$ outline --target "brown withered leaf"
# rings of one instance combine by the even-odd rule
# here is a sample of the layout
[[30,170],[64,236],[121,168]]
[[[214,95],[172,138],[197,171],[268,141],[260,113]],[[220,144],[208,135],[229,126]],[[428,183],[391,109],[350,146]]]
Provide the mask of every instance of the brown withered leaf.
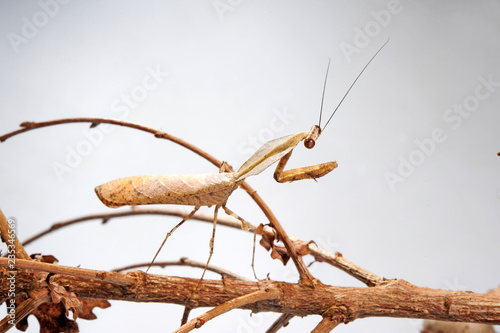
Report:
[[[78,326],[75,321],[68,318],[65,316],[66,311],[63,304],[59,303],[45,303],[36,308],[31,314],[36,317],[40,325],[40,333],[62,332],[67,333],[74,333],[79,332]],[[16,326],[17,329],[25,332],[28,327],[28,323],[27,318],[30,316],[27,316],[19,322]]]
[[105,300],[83,299],[82,302],[82,309],[80,313],[80,318],[88,320],[92,320],[97,319],[97,317],[93,312],[93,308],[98,307],[104,309],[109,307],[112,305],[106,300]]
[[69,310],[73,312],[73,320],[76,320],[78,316],[82,309],[82,303],[73,292],[69,292],[63,287],[54,282],[50,282],[50,288],[51,290],[50,295],[54,303],[58,303],[61,302],[64,306],[66,310],[66,316],[70,315],[69,314]]
[[290,257],[287,250],[284,246],[280,246],[275,244],[272,244],[271,258],[275,259],[279,259],[285,266],[290,258]]
[[42,262],[53,264],[54,264],[58,263],[58,259],[56,258],[52,255],[43,255],[40,253],[35,253],[30,255],[31,258],[39,261]]
[[262,246],[268,251],[271,249],[276,238],[276,234],[273,228],[265,228],[265,226],[261,224],[256,228],[256,233],[260,234],[261,236],[260,245]]
[[[61,303],[44,303],[37,308],[30,314],[36,317],[40,325],[40,333],[62,332],[65,333],[73,333],[80,332],[77,323],[73,320],[66,317],[66,307]],[[79,315],[80,318],[90,320],[97,319],[96,315],[92,312],[95,307],[106,308],[110,307],[111,305],[108,301],[103,300],[82,299],[82,308]],[[16,328],[25,332],[28,326],[27,316],[16,325]]]
[[[284,246],[277,245],[275,242],[278,241],[277,236],[275,230],[271,228],[267,228],[261,224],[256,228],[256,232],[261,235],[260,245],[264,247],[267,251],[271,250],[271,257],[274,259],[279,259],[285,266],[290,258],[289,254]],[[296,253],[300,256],[306,255],[310,253],[309,245],[312,241],[308,243],[301,241],[295,241],[294,245]]]

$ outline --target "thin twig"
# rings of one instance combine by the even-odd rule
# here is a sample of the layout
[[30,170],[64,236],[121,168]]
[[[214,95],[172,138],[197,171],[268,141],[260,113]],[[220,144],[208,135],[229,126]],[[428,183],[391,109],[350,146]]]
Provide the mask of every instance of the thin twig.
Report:
[[189,317],[190,311],[191,313],[192,308],[185,306],[184,308],[183,315],[181,321],[181,326],[187,323],[187,321]]
[[295,316],[291,314],[283,314],[268,328],[270,329],[266,330],[266,333],[276,333],[280,328],[285,327],[289,324],[289,321]]
[[19,241],[15,233],[15,230],[12,229],[7,219],[0,208],[0,235],[3,241],[7,244],[8,251],[9,255],[11,253],[15,255],[15,258],[24,259],[31,259],[24,249],[22,245]]
[[[338,252],[333,254],[324,250],[320,248],[314,243],[309,243],[308,246],[312,256],[319,262],[326,262],[340,269],[364,283],[370,287],[381,285],[387,282],[387,280],[363,268],[344,258],[342,254]],[[296,242],[305,242],[292,236],[289,237]]]
[[[41,122],[24,122],[19,125],[24,128],[6,134],[0,137],[0,143],[13,136],[35,129],[44,127],[70,123],[91,123],[91,127],[95,127],[102,123],[106,123],[116,125],[132,128],[153,134],[157,138],[167,139],[188,149],[206,159],[219,168],[222,166],[222,162],[199,148],[179,138],[162,131],[138,124],[121,120],[103,118],[84,117],[70,118]],[[305,285],[312,286],[317,280],[311,275],[301,257],[296,252],[291,241],[275,216],[267,205],[257,193],[246,182],[242,182],[241,186],[253,199],[261,209],[268,219],[270,223],[276,230],[280,239],[284,244],[298,271],[300,278],[300,282]]]
[[[205,263],[194,261],[184,257],[177,261],[170,261],[156,262],[151,265],[156,266],[162,267],[169,266],[187,266],[201,268],[205,268]],[[222,268],[212,265],[208,265],[207,270],[214,272],[223,276],[226,276],[234,280],[247,281],[251,281],[248,279],[243,277]],[[113,270],[113,272],[121,272],[127,270],[136,269],[149,266],[151,262],[144,262],[146,263],[141,263],[127,266],[119,268]]]
[[[31,237],[23,242],[24,247],[25,246],[42,237],[52,232],[70,225],[78,223],[97,219],[102,220],[103,223],[107,223],[112,218],[132,216],[143,215],[154,215],[177,216],[183,218],[189,214],[184,210],[169,208],[158,208],[158,209],[133,207],[133,209],[109,213],[92,214],[69,220],[56,223],[51,226],[47,229]],[[218,218],[218,224],[232,227],[237,229],[241,229],[241,222],[231,217],[222,216]],[[213,223],[213,214],[201,213],[197,212],[191,219]],[[255,226],[251,224],[250,229],[254,230]]]
[[29,298],[23,301],[20,305],[16,306],[15,310],[15,314],[14,325],[12,325],[12,318],[8,315],[0,321],[0,332],[5,332],[14,326],[36,309],[36,308],[42,304],[49,302],[51,298],[47,289],[40,289],[29,293]]
[[[16,269],[29,269],[57,274],[61,274],[84,278],[109,282],[124,286],[129,286],[136,281],[126,275],[118,273],[73,267],[45,263],[34,260],[16,259],[15,264]],[[0,267],[9,267],[10,263],[8,258],[0,257]]]
[[231,310],[238,308],[245,305],[254,303],[259,301],[273,299],[278,299],[281,293],[278,288],[268,288],[270,289],[261,290],[245,295],[238,297],[226,302],[203,314],[195,318],[183,325],[178,329],[173,332],[176,333],[186,333],[191,331],[196,328],[199,328],[208,321]]
[[324,317],[321,321],[311,332],[312,333],[326,333],[330,332],[341,323],[341,319],[340,321],[339,318],[333,317],[335,318],[328,317]]

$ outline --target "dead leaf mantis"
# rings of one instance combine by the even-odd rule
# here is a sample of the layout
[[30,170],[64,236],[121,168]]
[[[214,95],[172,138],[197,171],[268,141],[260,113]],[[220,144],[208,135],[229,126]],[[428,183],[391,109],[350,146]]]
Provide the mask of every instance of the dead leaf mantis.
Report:
[[249,224],[226,206],[229,196],[248,177],[257,175],[274,163],[279,160],[274,175],[275,180],[281,183],[305,179],[316,179],[326,175],[338,166],[336,162],[330,162],[288,170],[284,170],[293,150],[303,140],[306,148],[311,149],[358,79],[371,62],[387,43],[387,41],[374,55],[357,76],[322,129],[321,126],[321,119],[324,97],[330,62],[329,62],[325,78],[322,97],[319,124],[313,126],[309,132],[301,132],[269,141],[256,151],[238,170],[234,171],[223,161],[218,174],[204,174],[176,175],[144,176],[136,176],[117,179],[96,187],[95,191],[100,200],[107,206],[114,208],[128,205],[132,206],[154,204],[173,204],[194,206],[193,210],[178,223],[166,236],[146,271],[147,272],[157,257],[169,236],[186,221],[190,219],[202,206],[210,207],[215,205],[212,236],[209,243],[210,251],[200,282],[204,276],[213,253],[216,223],[219,209],[221,208],[229,215],[241,221],[243,230],[249,230]]

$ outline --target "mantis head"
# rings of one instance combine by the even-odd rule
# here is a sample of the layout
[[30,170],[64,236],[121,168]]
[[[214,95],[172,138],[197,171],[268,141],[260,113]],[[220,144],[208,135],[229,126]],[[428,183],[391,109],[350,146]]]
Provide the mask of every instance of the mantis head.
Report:
[[320,129],[319,125],[314,125],[311,129],[308,135],[304,140],[304,145],[307,149],[311,149],[315,146],[315,142],[319,137],[321,133],[321,127]]

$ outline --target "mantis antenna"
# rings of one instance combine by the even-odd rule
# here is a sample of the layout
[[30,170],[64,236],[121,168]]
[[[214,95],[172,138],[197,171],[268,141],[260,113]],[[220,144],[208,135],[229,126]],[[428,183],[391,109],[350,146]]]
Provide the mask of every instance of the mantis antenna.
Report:
[[365,70],[374,59],[377,55],[385,46],[389,41],[390,37],[387,40],[372,57],[369,61],[364,67],[353,82],[339,103],[326,123],[322,129],[321,126],[321,118],[323,107],[323,103],[326,85],[327,78],[330,65],[330,59],[329,59],[326,76],[325,77],[324,87],[323,92],[321,104],[320,115],[318,127],[320,128],[320,133],[324,130],[338,109],[357,81]]
[[325,94],[326,86],[329,70],[330,65],[331,61],[331,58],[329,58],[327,69],[325,77],[323,90],[322,95],[321,103],[319,120],[318,125],[319,128],[321,124],[323,106],[324,102],[324,98]]

